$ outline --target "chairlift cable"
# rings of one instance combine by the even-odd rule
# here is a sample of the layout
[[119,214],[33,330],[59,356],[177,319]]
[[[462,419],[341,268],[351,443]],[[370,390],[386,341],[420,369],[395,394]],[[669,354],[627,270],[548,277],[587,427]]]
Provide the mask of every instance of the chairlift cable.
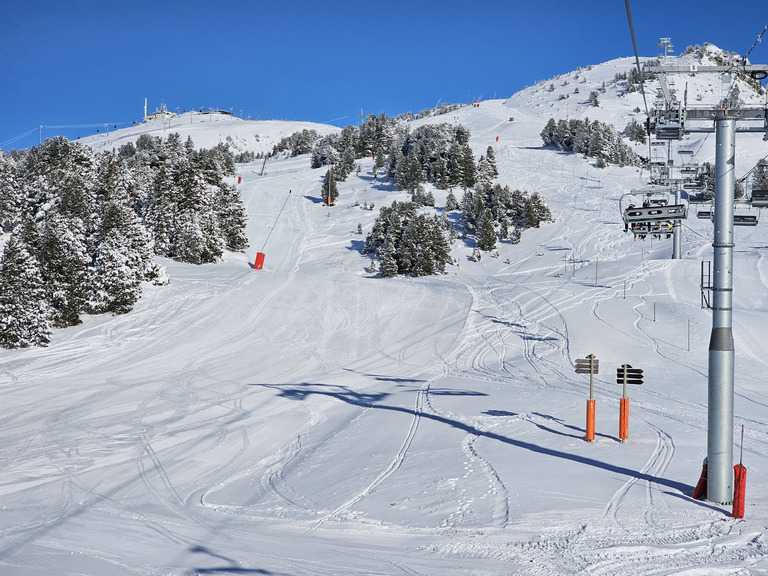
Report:
[[625,0],[625,4],[634,52],[637,68],[639,73],[641,92],[643,98],[647,119],[646,124],[646,128],[648,139],[648,144],[649,150],[648,157],[650,162],[652,152],[651,145],[650,122],[650,115],[645,92],[643,74],[640,64],[636,41],[631,14],[629,0]]
[[289,193],[285,200],[285,201],[279,212],[267,237],[262,248],[261,252],[264,252],[267,243],[277,223],[277,222],[281,215],[288,201],[291,196],[292,190],[289,190]]
[[39,129],[36,127],[32,129],[19,135],[2,142],[0,142],[0,149],[5,147],[25,137],[30,135]]
[[766,25],[762,32],[759,35],[754,43],[750,49],[744,57],[745,62],[745,64],[748,57],[757,44],[761,42],[763,36],[768,30],[768,25]]
[[[761,42],[763,36],[768,29],[768,25],[767,24],[742,60],[740,65],[743,66],[743,70],[746,70],[745,66],[746,67],[749,55],[756,46],[757,44]],[[737,77],[733,77],[731,84],[725,97],[723,102],[727,102],[729,99],[733,88],[736,84]],[[754,75],[751,77],[756,78]]]

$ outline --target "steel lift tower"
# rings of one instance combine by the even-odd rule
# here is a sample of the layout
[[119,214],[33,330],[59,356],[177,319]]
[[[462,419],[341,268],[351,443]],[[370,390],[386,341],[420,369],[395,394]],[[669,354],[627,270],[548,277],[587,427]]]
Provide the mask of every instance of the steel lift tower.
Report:
[[721,76],[743,75],[759,80],[768,78],[768,65],[750,65],[745,58],[740,64],[729,66],[677,66],[655,65],[645,67],[645,71],[658,75],[666,106],[653,110],[651,119],[658,139],[681,139],[685,133],[700,132],[716,132],[716,142],[713,259],[712,327],[709,350],[708,371],[707,500],[723,504],[731,504],[733,496],[733,416],[734,382],[734,344],[732,328],[734,196],[735,174],[735,132],[762,132],[768,136],[768,107],[741,107],[725,98],[718,108],[687,108],[687,102],[678,102],[668,88],[666,76],[670,74],[717,74]]

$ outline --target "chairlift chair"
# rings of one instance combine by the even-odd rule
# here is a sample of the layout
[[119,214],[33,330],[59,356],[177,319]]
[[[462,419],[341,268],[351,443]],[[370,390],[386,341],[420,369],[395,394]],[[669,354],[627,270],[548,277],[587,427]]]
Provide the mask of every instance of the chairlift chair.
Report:
[[734,226],[756,226],[759,221],[759,212],[755,211],[746,212],[734,213],[733,220]]
[[751,206],[755,208],[764,208],[768,207],[768,190],[757,189],[752,191],[751,202]]
[[696,214],[698,219],[708,219],[712,220],[714,213],[713,207],[711,201],[707,203],[697,206]]
[[687,218],[687,206],[684,204],[674,204],[672,205],[658,205],[639,207],[632,206],[626,209],[623,214],[623,219],[625,223],[642,222],[673,222],[677,220],[681,220]]

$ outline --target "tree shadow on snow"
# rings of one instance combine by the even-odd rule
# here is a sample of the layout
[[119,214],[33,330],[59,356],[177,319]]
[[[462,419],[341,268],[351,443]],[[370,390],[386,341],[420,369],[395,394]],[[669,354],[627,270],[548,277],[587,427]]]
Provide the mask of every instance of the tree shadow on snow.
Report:
[[363,254],[363,250],[365,245],[365,242],[361,240],[352,240],[347,248],[348,250],[352,251],[356,251],[360,253],[361,254]]
[[[683,483],[602,461],[591,457],[574,454],[552,448],[548,448],[529,442],[509,437],[490,431],[482,430],[473,425],[440,415],[423,412],[416,413],[412,408],[386,405],[378,403],[391,395],[387,393],[360,393],[343,386],[315,383],[302,383],[296,386],[288,386],[269,384],[251,384],[279,390],[279,396],[296,400],[305,400],[311,396],[316,395],[331,397],[355,406],[360,406],[417,416],[440,423],[475,436],[482,437],[535,453],[561,459],[596,468],[635,479],[651,482],[671,489],[685,495],[691,495],[694,487]],[[570,436],[542,425],[536,424],[544,429],[561,435]],[[583,428],[573,428],[583,433]]]
[[237,574],[254,574],[278,576],[288,576],[284,574],[267,571],[262,569],[246,568],[237,565],[237,562],[234,560],[214,552],[208,548],[200,545],[196,545],[189,548],[189,552],[202,554],[225,561],[230,565],[225,566],[202,568],[194,568],[189,571],[189,575],[206,574],[220,574],[224,573]]
[[393,377],[376,374],[365,373],[356,371],[349,368],[344,368],[342,369],[348,372],[352,372],[378,381],[382,381],[404,383],[422,383],[427,382],[427,380],[421,379],[407,378]]

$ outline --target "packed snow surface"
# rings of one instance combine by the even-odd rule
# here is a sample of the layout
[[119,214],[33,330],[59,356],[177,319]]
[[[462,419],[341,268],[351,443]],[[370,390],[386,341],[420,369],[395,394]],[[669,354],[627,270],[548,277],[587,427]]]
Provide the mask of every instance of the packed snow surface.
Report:
[[[735,422],[736,459],[744,424],[743,460],[748,472],[745,519],[733,520],[730,507],[692,499],[707,443],[707,361],[712,312],[700,307],[700,262],[712,259],[712,222],[691,215],[683,224],[683,259],[671,260],[672,240],[636,241],[622,229],[618,199],[648,178],[636,168],[596,168],[582,157],[541,148],[540,132],[550,115],[612,120],[620,131],[642,103],[639,93],[619,98],[611,84],[597,109],[585,104],[589,92],[632,64],[626,58],[574,74],[543,82],[505,101],[490,101],[427,120],[466,124],[477,156],[494,147],[502,184],[542,194],[557,221],[524,232],[520,245],[503,244],[474,263],[471,239],[454,243],[455,263],[444,276],[384,279],[371,274],[361,248],[380,207],[409,197],[372,175],[372,159],[361,160],[359,172],[340,184],[340,201],[330,209],[319,202],[323,170],[311,170],[308,157],[275,158],[239,166],[251,248],[214,265],[195,266],[162,260],[172,281],[165,287],[148,286],[132,313],[86,318],[82,325],[56,332],[50,347],[0,352],[1,419],[0,570],[2,574],[190,575],[195,574],[343,575],[768,574],[768,358],[768,224],[736,229],[734,258]],[[197,144],[210,145],[230,135],[251,150],[263,125],[272,145],[303,125],[220,120],[191,134]],[[645,383],[631,388],[629,439],[618,441],[620,385],[615,382],[616,368],[626,363],[644,370]],[[584,441],[589,377],[574,372],[575,361],[592,353],[601,361],[594,385],[597,410],[595,442]],[[759,135],[738,135],[736,171],[740,177],[768,152]],[[684,142],[697,148],[697,160],[714,160],[714,136]],[[257,251],[266,254],[263,270],[252,269]],[[448,192],[436,191],[438,213]],[[132,135],[117,131],[114,147]]]

